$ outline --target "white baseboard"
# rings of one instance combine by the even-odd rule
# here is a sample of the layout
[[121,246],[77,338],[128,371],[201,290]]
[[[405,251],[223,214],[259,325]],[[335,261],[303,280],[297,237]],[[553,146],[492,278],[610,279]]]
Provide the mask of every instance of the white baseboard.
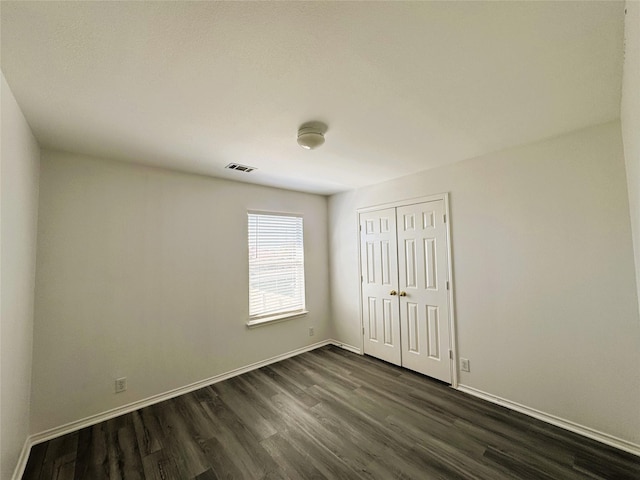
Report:
[[632,454],[640,456],[640,445],[576,423],[526,406],[471,387],[459,384],[457,389],[461,391],[482,399],[508,408],[559,427],[592,439]]
[[[72,422],[38,433],[31,435],[26,439],[13,475],[13,480],[20,480],[24,472],[32,446],[110,419],[199,389],[285,359],[328,345],[334,345],[357,354],[362,354],[361,349],[335,340],[329,339],[281,354],[262,361],[251,364],[178,388]],[[458,390],[500,405],[585,436],[630,453],[640,456],[640,445],[574,423],[464,385],[459,385]]]
[[361,349],[357,347],[334,340],[330,342],[334,345],[356,354],[362,355],[363,353]]
[[24,472],[30,451],[32,446],[116,417],[199,389],[285,359],[328,345],[336,345],[350,350],[354,347],[346,346],[333,340],[329,339],[284,353],[259,362],[254,363],[178,388],[118,407],[38,433],[30,435],[26,440],[13,476],[13,480],[20,480]]
[[13,480],[19,480],[21,479],[27,464],[32,444],[29,436],[25,441],[22,449],[19,456],[17,464],[12,477]]

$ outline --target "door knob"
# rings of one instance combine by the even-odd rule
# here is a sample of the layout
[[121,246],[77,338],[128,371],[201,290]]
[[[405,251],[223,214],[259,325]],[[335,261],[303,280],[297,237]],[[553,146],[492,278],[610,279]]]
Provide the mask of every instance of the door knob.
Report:
[[407,293],[403,291],[402,290],[399,294],[399,296],[403,297],[408,295],[407,294]]
[[391,296],[393,296],[397,295],[397,291],[396,290],[392,290],[390,293]]

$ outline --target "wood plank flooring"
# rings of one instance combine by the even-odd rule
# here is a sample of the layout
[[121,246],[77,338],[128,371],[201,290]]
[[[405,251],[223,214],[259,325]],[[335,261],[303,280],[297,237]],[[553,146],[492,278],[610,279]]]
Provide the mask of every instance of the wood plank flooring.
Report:
[[352,354],[336,347],[324,347],[201,389],[32,447],[23,480],[138,479],[160,480],[269,479],[573,479],[581,478],[640,479],[640,458],[451,389],[442,383],[368,357]]

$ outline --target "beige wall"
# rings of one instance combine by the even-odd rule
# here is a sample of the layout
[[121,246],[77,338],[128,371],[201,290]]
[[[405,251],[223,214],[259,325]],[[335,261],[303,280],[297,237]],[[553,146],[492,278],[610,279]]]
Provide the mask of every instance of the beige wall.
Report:
[[1,86],[0,219],[1,217],[0,270],[1,287],[0,294],[0,456],[0,479],[10,479],[28,434],[32,355],[33,307],[37,214],[38,198],[39,148],[21,111],[15,100],[8,84],[2,74]]
[[629,197],[630,212],[634,243],[636,274],[636,279],[638,290],[638,299],[640,304],[640,1],[627,1],[625,7],[626,11],[625,22],[625,55],[624,64],[621,109],[621,119]]
[[[625,23],[626,49],[620,124],[606,125],[331,197],[327,246],[325,199],[321,197],[45,151],[39,224],[36,323],[33,335],[33,300],[40,149],[2,76],[1,218],[0,433],[1,478],[10,475],[28,432],[30,392],[32,387],[31,430],[32,434],[336,335],[339,340],[359,347],[356,208],[445,191],[451,192],[455,281],[460,354],[472,360],[472,373],[462,373],[461,383],[640,444],[640,413],[631,402],[640,398],[640,323],[637,310],[640,296],[640,129],[640,3],[628,2]],[[247,331],[245,261],[242,251],[246,209],[304,212],[307,247],[307,295],[311,312],[307,317]],[[120,396],[113,393],[113,378],[127,375],[130,389]],[[331,252],[331,293],[328,289],[328,248]],[[329,320],[330,294],[333,298],[334,325]],[[308,327],[314,325],[317,335],[308,338]],[[32,338],[35,350],[32,381]],[[625,188],[622,148],[626,170]]]
[[462,372],[460,383],[640,445],[640,375],[640,329],[620,123],[611,123],[540,142],[485,156],[331,197],[329,202],[332,304],[337,340],[360,347],[357,209],[382,203],[450,191],[453,261],[459,354],[471,360],[471,373]]
[[[45,151],[42,157],[34,345],[32,432],[38,432],[155,395],[330,338],[328,275],[327,198],[325,197]],[[246,238],[247,209],[302,213],[304,218],[307,306],[310,313],[304,317],[248,330],[248,268]],[[122,376],[128,378],[128,391],[114,395],[114,378]],[[308,336],[308,327],[315,327],[315,337]]]

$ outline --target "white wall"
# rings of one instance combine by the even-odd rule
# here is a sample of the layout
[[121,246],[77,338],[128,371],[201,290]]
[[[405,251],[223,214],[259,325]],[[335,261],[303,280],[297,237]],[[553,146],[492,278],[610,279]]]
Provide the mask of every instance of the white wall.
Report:
[[[43,151],[41,173],[31,429],[34,433],[179,387],[330,338],[328,268],[327,201],[325,197],[64,154]],[[304,221],[308,316],[248,330],[248,272],[246,226],[248,209],[303,213]],[[114,378],[127,376],[128,391],[114,395]],[[308,326],[315,326],[315,336],[308,337]]]
[[631,219],[635,255],[636,279],[638,291],[638,298],[640,303],[640,1],[627,1],[625,5],[626,12],[625,21],[625,55],[623,71],[623,79],[621,109],[621,120],[628,188]]
[[460,383],[615,436],[640,445],[640,375],[640,331],[628,203],[619,123],[610,123],[530,145],[520,147],[331,197],[329,203],[332,301],[337,340],[360,346],[359,293],[356,218],[356,208],[437,193],[450,192],[453,258],[459,355],[471,359],[471,373],[462,372]]
[[0,293],[0,411],[0,478],[7,479],[11,477],[28,434],[31,380],[36,238],[38,195],[38,180],[40,151],[27,123],[3,75],[1,86],[0,216],[1,220],[0,269],[1,286]]

